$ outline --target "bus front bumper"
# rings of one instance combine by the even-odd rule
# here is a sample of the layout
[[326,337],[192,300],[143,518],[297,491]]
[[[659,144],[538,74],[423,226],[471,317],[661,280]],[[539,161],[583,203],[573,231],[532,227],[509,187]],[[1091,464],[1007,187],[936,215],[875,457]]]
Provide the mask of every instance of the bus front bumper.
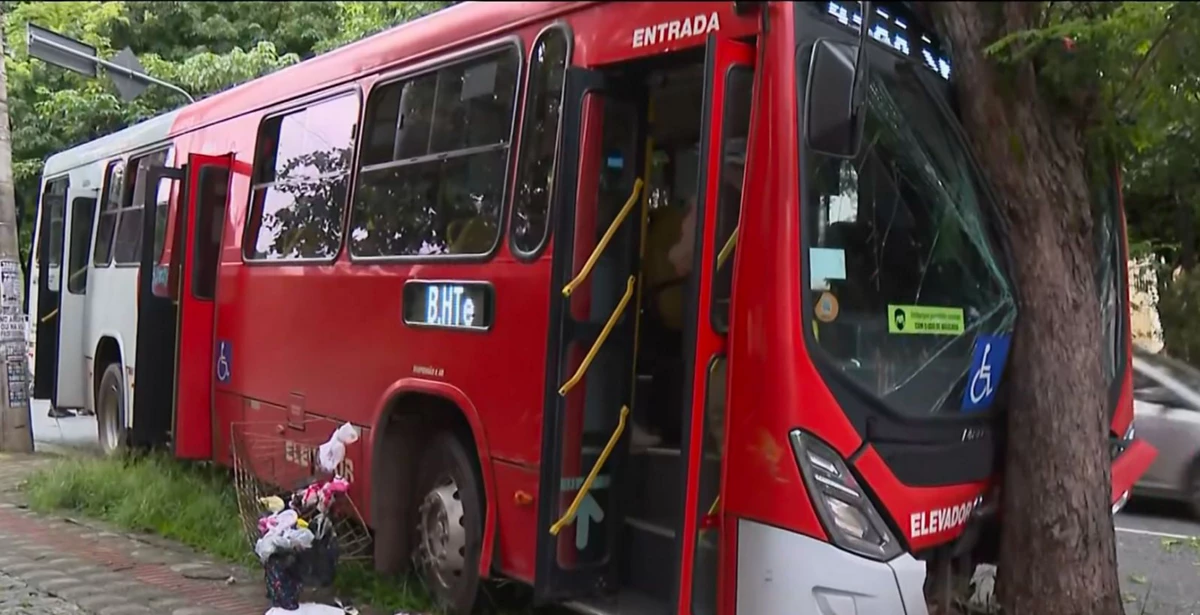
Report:
[[737,534],[737,615],[928,615],[924,598],[925,564],[906,553],[886,563],[869,560],[808,536],[746,520],[739,520]]

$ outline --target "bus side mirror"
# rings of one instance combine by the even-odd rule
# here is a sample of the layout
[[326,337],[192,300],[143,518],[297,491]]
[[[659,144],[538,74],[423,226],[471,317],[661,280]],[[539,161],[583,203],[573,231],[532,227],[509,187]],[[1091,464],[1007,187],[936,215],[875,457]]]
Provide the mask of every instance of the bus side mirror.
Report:
[[863,113],[858,113],[866,86],[859,76],[856,81],[856,67],[860,58],[859,46],[823,39],[817,41],[812,51],[806,87],[805,121],[804,125],[807,142],[810,148],[819,153],[838,158],[852,158],[857,155],[862,135]]

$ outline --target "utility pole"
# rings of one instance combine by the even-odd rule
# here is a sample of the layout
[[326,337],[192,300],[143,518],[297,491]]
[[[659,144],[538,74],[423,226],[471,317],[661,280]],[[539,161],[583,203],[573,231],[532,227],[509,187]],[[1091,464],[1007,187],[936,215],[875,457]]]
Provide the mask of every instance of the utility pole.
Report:
[[[4,377],[0,379],[0,452],[33,453],[32,424],[28,391],[29,371],[27,356],[28,331],[25,324],[22,306],[23,285],[16,217],[16,208],[12,162],[12,148],[7,89],[7,77],[3,49],[4,37],[0,37],[0,352],[5,369]],[[4,23],[4,14],[0,9],[0,24]]]

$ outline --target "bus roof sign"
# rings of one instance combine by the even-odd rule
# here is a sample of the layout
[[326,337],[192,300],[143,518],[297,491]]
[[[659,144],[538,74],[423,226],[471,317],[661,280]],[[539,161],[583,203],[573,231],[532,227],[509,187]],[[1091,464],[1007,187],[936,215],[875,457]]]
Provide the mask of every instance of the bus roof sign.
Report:
[[27,23],[27,45],[30,56],[63,68],[92,77],[98,77],[97,48],[56,33],[31,23]]
[[191,103],[196,101],[187,91],[180,87],[146,74],[133,52],[127,47],[111,61],[98,57],[96,48],[28,22],[27,27],[27,41],[30,55],[45,62],[92,77],[99,77],[99,67],[103,66],[125,100],[131,100],[142,92],[148,84],[160,85],[181,94]]

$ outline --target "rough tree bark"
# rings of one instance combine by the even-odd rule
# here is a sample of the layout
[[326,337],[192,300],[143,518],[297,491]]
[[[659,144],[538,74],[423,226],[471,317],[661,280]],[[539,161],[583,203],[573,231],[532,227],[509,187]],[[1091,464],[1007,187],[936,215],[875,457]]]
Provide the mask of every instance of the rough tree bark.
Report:
[[996,193],[1012,251],[1019,316],[1008,368],[1012,384],[1002,502],[1003,519],[997,589],[1005,614],[1114,615],[1122,614],[1110,500],[1110,464],[1107,447],[1106,380],[1101,369],[1102,331],[1094,273],[1096,264],[1083,135],[1074,116],[1063,114],[1040,87],[1032,60],[1000,68],[983,50],[1009,33],[1036,28],[1044,3],[928,3],[923,7],[951,48],[965,131]]

